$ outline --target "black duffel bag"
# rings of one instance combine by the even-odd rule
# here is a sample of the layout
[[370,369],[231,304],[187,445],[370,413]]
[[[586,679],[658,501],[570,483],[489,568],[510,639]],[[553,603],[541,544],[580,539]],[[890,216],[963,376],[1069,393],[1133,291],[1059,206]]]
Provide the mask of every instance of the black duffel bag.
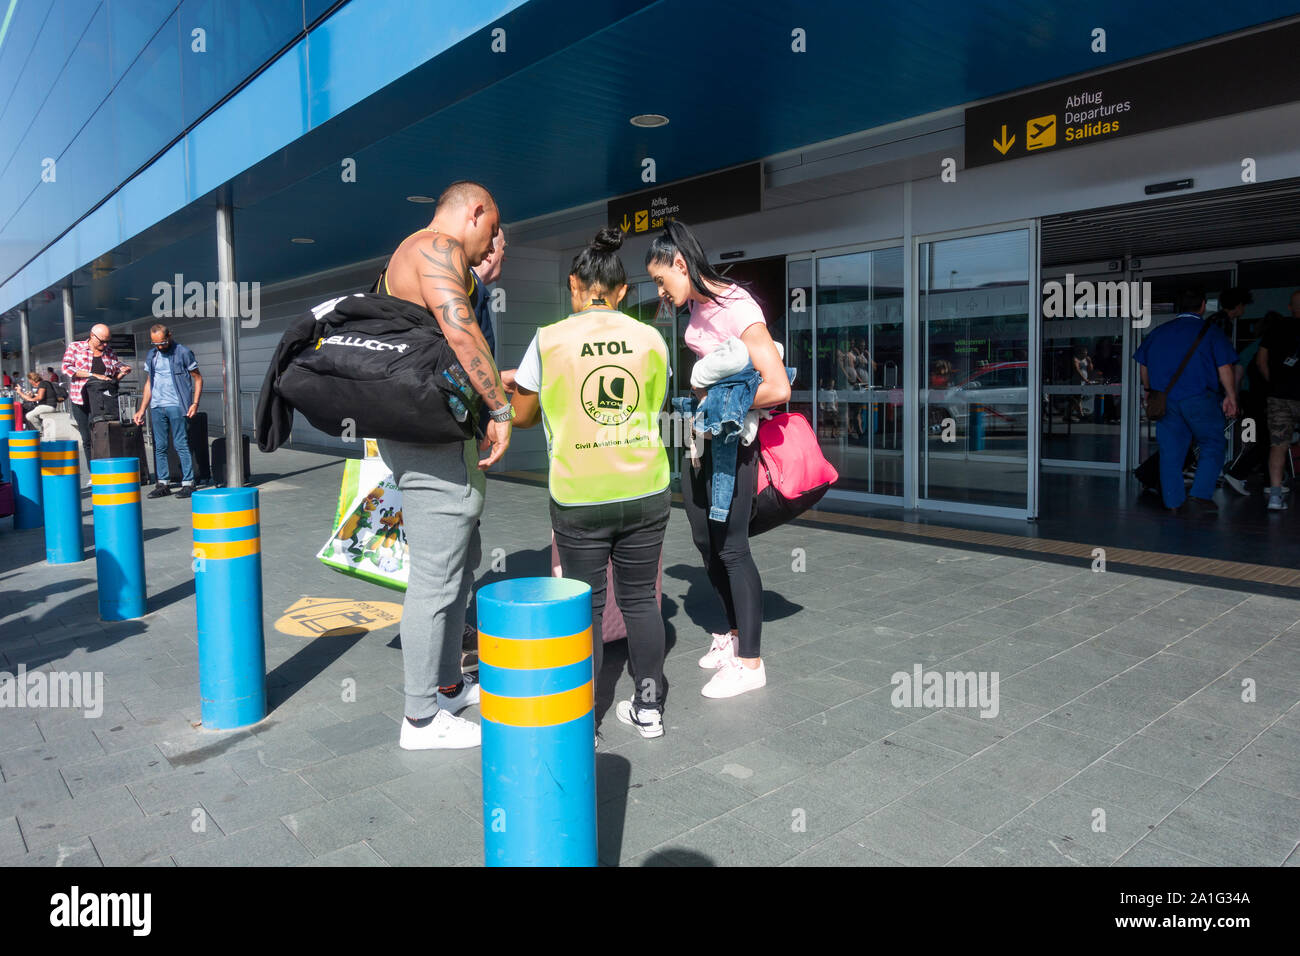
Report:
[[[291,326],[282,338],[259,397],[257,416],[258,445],[264,451],[272,451],[287,439],[294,409],[316,428],[329,435],[387,439],[422,444],[457,443],[473,436],[477,412],[477,393],[457,387],[443,372],[460,371],[456,356],[431,314],[413,303],[376,292],[344,297],[321,304]],[[469,407],[462,420],[452,406]]]

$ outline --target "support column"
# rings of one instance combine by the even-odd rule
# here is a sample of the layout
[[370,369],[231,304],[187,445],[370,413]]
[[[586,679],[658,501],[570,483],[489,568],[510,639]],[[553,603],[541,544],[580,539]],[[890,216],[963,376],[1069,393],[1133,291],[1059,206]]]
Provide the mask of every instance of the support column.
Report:
[[233,238],[233,209],[227,202],[217,205],[217,214],[218,310],[221,333],[224,431],[226,450],[226,488],[242,487],[244,468],[242,438],[239,365],[239,319],[237,308]]
[[22,362],[22,370],[24,377],[33,370],[32,363],[30,341],[29,308],[25,303],[19,310],[19,320]]
[[65,348],[75,340],[74,315],[73,291],[70,285],[63,288],[62,292]]

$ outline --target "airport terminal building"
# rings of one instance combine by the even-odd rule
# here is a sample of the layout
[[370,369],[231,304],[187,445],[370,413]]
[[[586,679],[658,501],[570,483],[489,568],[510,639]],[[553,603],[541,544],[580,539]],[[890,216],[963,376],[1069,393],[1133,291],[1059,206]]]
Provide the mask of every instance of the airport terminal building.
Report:
[[[1133,493],[1127,474],[1155,448],[1131,354],[1172,311],[1176,291],[1201,285],[1214,309],[1221,289],[1249,286],[1255,301],[1230,332],[1241,343],[1300,286],[1300,16],[1288,2],[1041,5],[1024,1],[898,5],[539,0],[417,5],[388,0],[14,2],[0,27],[0,305],[6,372],[58,365],[66,343],[104,321],[125,361],[145,355],[149,326],[164,317],[205,371],[202,406],[214,428],[251,433],[256,395],[284,326],[317,301],[369,288],[395,246],[432,217],[429,200],[453,179],[479,179],[496,195],[509,241],[494,314],[499,366],[516,366],[537,327],[565,316],[571,257],[606,223],[628,231],[623,258],[634,277],[626,310],[663,330],[686,387],[690,360],[681,338],[687,317],[662,305],[642,266],[648,240],[668,215],[692,225],[720,270],[748,284],[797,373],[791,407],[807,414],[842,478],[824,504],[838,511],[938,512],[1017,520],[1080,516],[1080,499],[1112,504]],[[503,470],[534,473],[545,468],[543,436],[517,431]],[[223,277],[240,285],[225,329],[207,285]],[[293,442],[306,448],[355,449],[299,421]]]

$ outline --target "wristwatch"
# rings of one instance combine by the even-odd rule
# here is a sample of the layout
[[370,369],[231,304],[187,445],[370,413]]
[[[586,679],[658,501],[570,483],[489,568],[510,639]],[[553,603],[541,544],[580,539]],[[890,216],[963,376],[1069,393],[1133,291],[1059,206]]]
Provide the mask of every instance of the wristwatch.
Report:
[[513,404],[507,402],[502,406],[495,410],[489,411],[489,416],[494,422],[503,423],[511,422],[515,417],[516,413]]

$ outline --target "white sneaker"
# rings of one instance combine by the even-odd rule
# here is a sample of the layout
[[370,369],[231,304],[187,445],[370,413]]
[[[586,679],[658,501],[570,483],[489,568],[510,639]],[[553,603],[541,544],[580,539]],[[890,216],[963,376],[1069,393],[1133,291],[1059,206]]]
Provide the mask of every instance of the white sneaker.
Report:
[[719,667],[726,661],[735,658],[738,644],[738,638],[730,633],[712,634],[713,639],[710,649],[699,661],[700,668],[713,669]]
[[634,710],[634,704],[630,701],[619,701],[616,707],[616,715],[619,721],[636,728],[643,738],[655,738],[663,736],[664,731],[661,712],[652,708],[642,708]]
[[765,686],[766,682],[765,667],[761,660],[758,667],[752,669],[744,666],[738,658],[732,657],[719,667],[715,675],[700,691],[703,696],[716,699],[733,697]]
[[453,695],[445,695],[441,691],[437,692],[437,702],[440,709],[447,710],[456,715],[469,706],[480,703],[480,688],[476,676],[470,673],[462,673],[463,685],[460,691]]
[[1245,496],[1250,495],[1246,486],[1245,481],[1225,472],[1223,476],[1225,484],[1226,484],[1239,494]]
[[438,749],[465,749],[481,746],[481,729],[479,725],[455,716],[448,710],[438,710],[430,722],[423,727],[415,727],[407,718],[402,720],[399,744],[402,749],[411,750]]
[[1272,493],[1269,497],[1267,507],[1269,511],[1278,511],[1285,510],[1289,507],[1287,502],[1280,493]]

